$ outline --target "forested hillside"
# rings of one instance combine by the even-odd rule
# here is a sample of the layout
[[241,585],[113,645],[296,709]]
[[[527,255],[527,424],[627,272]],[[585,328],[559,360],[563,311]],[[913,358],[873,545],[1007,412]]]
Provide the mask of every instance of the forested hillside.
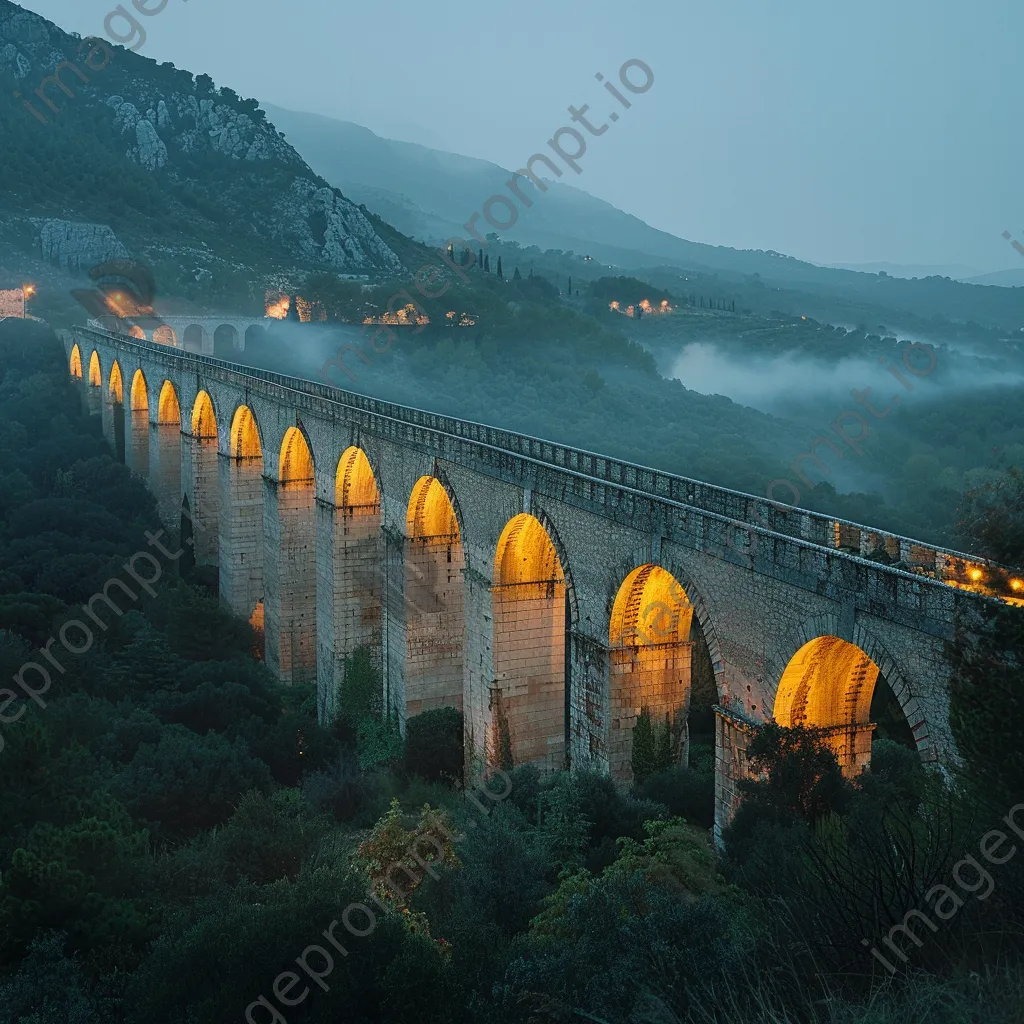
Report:
[[[380,681],[363,653],[354,657],[340,701],[345,715],[329,729],[316,725],[312,687],[282,687],[256,659],[251,628],[220,611],[214,594],[180,576],[177,539],[160,532],[145,484],[111,457],[67,373],[54,335],[30,323],[5,321],[0,332],[0,656],[15,688],[3,691],[0,810],[0,1019],[19,1024],[145,1024],[351,1020],[371,1024],[570,1021],[575,1019],[754,1024],[791,1020],[852,1024],[1014,1022],[1024,987],[1019,958],[1024,859],[1010,859],[991,869],[991,889],[963,881],[961,907],[920,949],[908,942],[892,982],[861,940],[877,941],[938,883],[949,882],[954,862],[1006,809],[1022,779],[1011,762],[979,792],[971,778],[1020,727],[1017,707],[983,745],[970,742],[984,724],[968,688],[957,706],[969,771],[956,791],[922,768],[912,750],[876,740],[870,771],[851,785],[813,733],[764,728],[749,751],[759,772],[719,857],[708,835],[713,788],[708,746],[693,743],[689,768],[634,756],[635,785],[630,792],[589,771],[541,776],[529,765],[492,775],[481,790],[463,791],[462,722],[452,708],[411,719],[404,740],[380,713]],[[1019,686],[1019,664],[1005,658],[1005,630],[962,666],[962,685],[977,687],[1001,665],[1000,685]],[[115,603],[91,598],[106,587]]]

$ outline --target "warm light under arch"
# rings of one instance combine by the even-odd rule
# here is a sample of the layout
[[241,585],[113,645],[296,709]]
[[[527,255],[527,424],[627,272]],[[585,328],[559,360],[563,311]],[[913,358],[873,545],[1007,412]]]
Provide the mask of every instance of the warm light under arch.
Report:
[[147,340],[145,332],[142,328],[137,325],[133,325],[130,329],[129,336],[138,340]]
[[198,394],[193,408],[191,420],[191,428],[192,436],[198,439],[217,439],[217,426],[215,413],[212,400],[207,392],[201,390]]
[[123,403],[123,383],[121,370],[118,362],[115,359],[111,367],[109,382],[109,394],[114,398],[117,403]]
[[89,372],[89,385],[98,387],[102,387],[102,377],[99,357],[97,351],[93,350],[90,357]]
[[494,568],[494,585],[511,585],[544,582],[564,582],[564,573],[555,547],[547,531],[537,518],[525,513],[512,518],[505,526],[497,546]]
[[133,412],[144,411],[148,411],[148,387],[143,373],[140,369],[135,372],[133,378],[131,392],[131,408]]
[[693,607],[684,589],[670,572],[654,564],[644,564],[630,573],[620,587],[615,600],[610,621],[610,645],[614,648],[648,646],[689,642],[693,613]]
[[248,407],[243,405],[238,407],[232,419],[230,442],[230,453],[233,458],[261,458],[263,453],[257,424],[254,415]]
[[282,442],[279,457],[279,479],[281,483],[310,483],[314,482],[315,472],[313,458],[307,441],[301,430],[296,427],[290,427],[286,432]]
[[78,345],[74,344],[71,351],[69,363],[71,375],[76,378],[81,379],[83,375],[81,353]]
[[374,474],[367,457],[361,449],[351,446],[344,451],[339,461],[336,474],[335,503],[339,508],[362,508],[380,506],[380,497]]
[[443,485],[434,477],[424,476],[419,479],[414,486],[407,509],[407,536],[413,539],[445,537],[458,539],[460,535],[457,519],[452,503]]
[[174,386],[169,380],[165,380],[162,385],[158,402],[158,424],[162,425],[181,424],[181,415],[180,406]]

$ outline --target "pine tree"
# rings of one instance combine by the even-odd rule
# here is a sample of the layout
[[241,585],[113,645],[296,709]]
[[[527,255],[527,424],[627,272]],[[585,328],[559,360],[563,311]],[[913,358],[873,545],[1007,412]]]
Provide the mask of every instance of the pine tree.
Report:
[[483,269],[484,261],[484,257],[483,250],[480,248],[478,258],[478,265]]
[[490,269],[489,254],[484,256],[484,273],[490,273]]
[[649,713],[645,707],[637,719],[632,731],[632,755],[631,760],[634,782],[641,783],[655,771],[655,738]]
[[572,295],[572,281],[571,276],[568,279],[568,295],[571,299]]
[[500,255],[499,255],[497,263],[497,275],[500,280],[504,280],[503,274],[502,263],[502,259]]

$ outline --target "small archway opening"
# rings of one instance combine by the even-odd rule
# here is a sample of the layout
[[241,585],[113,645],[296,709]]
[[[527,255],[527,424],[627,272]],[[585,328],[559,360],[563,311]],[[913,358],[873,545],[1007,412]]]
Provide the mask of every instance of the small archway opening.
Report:
[[213,341],[213,352],[216,357],[231,360],[237,348],[238,332],[234,326],[229,324],[222,324],[215,329]]
[[80,380],[83,378],[83,371],[81,353],[77,343],[72,346],[69,361],[69,367],[71,376]]
[[258,324],[254,324],[246,328],[243,337],[243,349],[247,349],[252,345],[258,345],[264,337],[266,333],[265,328]]
[[149,456],[150,440],[148,387],[142,370],[138,369],[133,375],[130,396],[130,414],[125,418],[126,436],[126,462],[133,471],[145,477],[149,475],[150,460]]
[[494,568],[494,636],[493,649],[495,681],[491,696],[491,735],[487,737],[488,757],[492,763],[513,764],[532,763],[549,770],[560,770],[566,766],[568,635],[569,608],[564,570],[551,537],[538,519],[524,512],[507,522],[497,545]]
[[137,325],[133,325],[129,331],[129,336],[137,340],[148,340],[144,329]]
[[206,391],[199,391],[192,409],[190,442],[191,452],[191,490],[194,506],[190,511],[196,565],[217,565],[219,558],[219,536],[218,532],[220,499],[217,420],[212,400]]
[[330,660],[332,685],[322,696],[322,717],[328,722],[338,715],[338,693],[351,657],[359,648],[368,647],[374,662],[380,663],[382,601],[381,592],[383,549],[381,529],[381,499],[375,476],[365,452],[354,446],[346,449],[340,457],[335,474],[333,564],[330,613],[333,618],[333,627],[327,634],[328,649],[324,655]]
[[155,329],[153,335],[153,341],[157,344],[174,347],[178,347],[178,339],[173,329],[168,324],[162,324]]
[[180,404],[173,384],[168,380],[163,380],[157,403],[157,415],[151,435],[149,480],[151,488],[156,496],[158,512],[163,523],[169,528],[175,529],[179,524],[182,494],[181,485],[181,458],[182,428]]
[[423,476],[414,485],[407,508],[404,601],[406,628],[406,719],[423,711],[445,706],[463,709],[463,652],[464,632],[463,587],[464,552],[455,509],[444,486],[435,477]]
[[316,552],[315,469],[310,447],[302,430],[291,426],[285,433],[279,453],[276,513],[280,540],[265,551],[265,584],[266,658],[268,666],[285,682],[308,682],[316,679]]
[[97,388],[102,386],[102,375],[99,357],[97,351],[93,350],[90,357],[89,368],[89,385]]
[[657,565],[645,564],[631,572],[619,588],[610,617],[610,692],[609,767],[613,778],[634,780],[634,730],[642,715],[651,727],[645,738],[651,749],[635,750],[646,771],[688,761],[688,716],[691,685],[693,607],[685,591],[672,574]]
[[[872,717],[873,711],[887,710],[895,718],[888,731],[889,738],[904,739],[910,728],[902,729],[898,720],[904,717],[885,704],[898,703],[877,665],[860,647],[834,636],[816,637],[802,646],[788,663],[777,688],[773,709],[773,718],[784,727],[803,727],[820,729],[846,775],[852,778],[870,764],[871,746],[876,724]],[[874,701],[877,690],[880,701]]]
[[237,615],[251,621],[258,604],[260,609],[260,631],[263,627],[264,575],[264,517],[263,450],[256,418],[250,408],[243,405],[237,408],[232,416],[227,449],[228,464],[224,469],[225,474],[219,522],[219,559],[220,593],[222,603]]
[[196,324],[191,324],[185,328],[183,335],[183,345],[186,352],[201,353],[205,350],[206,330],[202,325]]

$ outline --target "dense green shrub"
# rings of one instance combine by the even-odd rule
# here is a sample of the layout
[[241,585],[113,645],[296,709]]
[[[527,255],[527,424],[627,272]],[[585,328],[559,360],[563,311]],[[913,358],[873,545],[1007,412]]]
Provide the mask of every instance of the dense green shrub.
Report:
[[464,769],[464,730],[462,713],[455,708],[442,707],[425,711],[407,720],[404,753],[404,764],[406,771],[429,781],[444,780],[456,785],[462,781]]

